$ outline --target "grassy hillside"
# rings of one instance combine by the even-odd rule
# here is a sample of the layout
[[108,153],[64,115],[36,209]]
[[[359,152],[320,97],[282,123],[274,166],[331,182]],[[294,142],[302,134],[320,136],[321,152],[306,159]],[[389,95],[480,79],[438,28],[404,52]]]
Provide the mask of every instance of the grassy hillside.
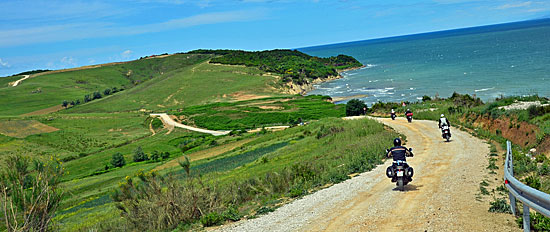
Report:
[[276,96],[284,96],[278,92],[271,85],[276,79],[272,76],[263,76],[261,71],[255,68],[249,68],[234,66],[226,66],[210,64],[204,62],[199,64],[194,65],[166,73],[152,81],[146,82],[131,89],[115,95],[111,97],[92,102],[84,107],[80,106],[70,110],[68,112],[77,112],[81,113],[90,112],[104,112],[133,111],[144,109],[151,111],[165,111],[171,109],[176,109],[199,104],[211,103],[221,101],[233,101],[248,97],[252,98]]
[[[110,194],[125,181],[153,170],[165,176],[175,175],[180,183],[187,181],[178,163],[183,155],[190,156],[193,175],[203,174],[207,183],[220,182],[225,188],[235,181],[245,186],[252,177],[241,172],[263,175],[267,172],[300,172],[293,166],[307,163],[318,175],[316,181],[306,180],[300,186],[288,179],[291,184],[269,194],[257,195],[256,199],[240,199],[241,214],[254,214],[257,204],[268,205],[265,200],[298,196],[327,183],[334,183],[347,178],[347,173],[369,170],[379,161],[379,154],[395,134],[372,121],[346,122],[332,118],[344,116],[344,106],[331,104],[329,97],[288,95],[277,88],[286,74],[274,75],[269,67],[295,67],[305,65],[299,76],[308,80],[328,75],[337,75],[336,70],[357,65],[348,57],[318,58],[292,51],[268,51],[237,59],[249,59],[250,63],[245,66],[208,61],[225,57],[213,52],[173,55],[88,67],[32,73],[32,77],[15,87],[7,85],[23,76],[0,78],[0,161],[11,155],[22,155],[44,159],[60,159],[64,168],[61,187],[67,192],[54,219],[55,230],[69,231],[93,229],[103,230],[107,229],[136,230],[119,217],[120,213]],[[149,118],[149,112],[165,112],[177,116],[182,123],[210,129],[246,129],[274,125],[286,125],[294,127],[284,131],[245,133],[239,130],[227,136],[216,137],[179,129],[169,130],[157,119]],[[118,167],[111,162],[114,154],[119,152],[125,160],[125,165]],[[60,104],[77,100],[82,103],[62,109]],[[96,91],[101,97],[88,102],[83,101],[85,95],[93,96]],[[182,225],[199,225],[195,217],[192,221],[177,222]],[[146,160],[135,159],[140,150],[145,153]],[[261,58],[268,62],[259,66],[254,64]],[[295,127],[300,121],[306,122],[305,126]],[[239,192],[227,196],[242,196]],[[220,209],[230,206],[225,202]],[[265,184],[267,180],[260,180],[259,184]],[[364,151],[367,145],[373,150]],[[106,88],[112,91],[106,95]]]
[[101,67],[61,72],[47,73],[25,80],[19,85],[15,87],[4,85],[0,86],[0,115],[19,115],[46,108],[61,105],[63,100],[71,101],[78,99],[83,102],[84,95],[91,94],[96,91],[102,92],[108,88],[129,89],[170,72],[195,64],[206,61],[211,56],[207,55],[188,55],[181,54],[157,59],[144,59],[120,64],[108,65]]

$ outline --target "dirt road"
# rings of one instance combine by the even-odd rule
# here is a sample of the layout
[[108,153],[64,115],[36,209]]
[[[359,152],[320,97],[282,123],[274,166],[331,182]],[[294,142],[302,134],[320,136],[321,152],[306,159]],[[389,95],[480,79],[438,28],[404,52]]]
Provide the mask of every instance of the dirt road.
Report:
[[24,77],[14,82],[13,82],[12,86],[15,87],[20,84],[23,80],[27,79],[31,76],[29,75],[23,75]]
[[512,216],[508,214],[497,214],[488,212],[490,197],[480,193],[480,183],[484,180],[498,185],[503,179],[499,176],[487,173],[489,146],[482,141],[464,132],[454,129],[451,142],[447,143],[443,141],[436,123],[432,121],[414,121],[408,124],[403,117],[396,120],[386,119],[378,119],[408,137],[406,147],[412,147],[415,156],[407,160],[416,171],[412,182],[406,186],[404,192],[398,191],[385,175],[385,168],[390,165],[390,160],[367,173],[361,174],[344,182],[322,190],[286,205],[267,215],[254,219],[239,222],[218,228],[223,231],[399,231],[403,230],[416,231],[519,231]]
[[216,131],[198,128],[185,125],[178,123],[171,118],[167,114],[163,113],[158,113],[160,114],[149,114],[154,117],[159,116],[166,125],[173,128],[176,127],[182,128],[193,131],[210,134],[216,136],[225,135],[230,133],[230,131]]

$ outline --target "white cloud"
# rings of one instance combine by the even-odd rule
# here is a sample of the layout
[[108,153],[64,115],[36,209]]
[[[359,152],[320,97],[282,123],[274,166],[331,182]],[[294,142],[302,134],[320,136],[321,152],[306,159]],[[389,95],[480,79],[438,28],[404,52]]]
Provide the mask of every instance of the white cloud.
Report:
[[73,57],[68,57],[67,56],[63,57],[60,61],[61,63],[64,67],[71,66],[77,66],[76,61]]
[[9,63],[8,63],[4,61],[0,58],[0,67],[4,67],[9,68],[10,67]]
[[89,64],[93,64],[96,63],[96,60],[92,58],[89,58],[88,60]]
[[527,7],[531,6],[532,2],[530,1],[526,1],[528,2],[511,3],[508,3],[497,7],[496,9],[503,10],[513,8]]
[[248,10],[207,13],[181,18],[169,20],[164,22],[134,26],[120,25],[116,25],[112,23],[83,23],[56,25],[19,29],[3,30],[0,34],[0,47],[15,46],[20,45],[50,42],[56,42],[80,39],[108,37],[131,35],[159,32],[171,30],[180,29],[202,25],[248,21],[260,19],[264,17],[265,13],[265,9],[257,9],[253,10]]
[[121,57],[124,59],[130,59],[133,53],[133,51],[129,50],[125,50],[125,51],[121,53]]

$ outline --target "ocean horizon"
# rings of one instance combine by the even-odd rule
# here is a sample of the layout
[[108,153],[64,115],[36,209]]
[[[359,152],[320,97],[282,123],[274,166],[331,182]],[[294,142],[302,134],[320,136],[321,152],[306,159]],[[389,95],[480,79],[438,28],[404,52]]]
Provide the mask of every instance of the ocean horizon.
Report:
[[451,96],[453,92],[474,95],[486,102],[502,96],[522,96],[531,95],[550,97],[550,18],[533,20],[425,33],[359,41],[302,48],[296,49],[310,55],[326,57],[341,54],[353,56],[366,66],[364,68],[343,72],[343,78],[315,85],[315,89],[309,92],[308,95],[319,94],[337,97],[362,96],[359,98],[370,105],[379,101],[385,102],[420,101],[424,95],[446,97]]

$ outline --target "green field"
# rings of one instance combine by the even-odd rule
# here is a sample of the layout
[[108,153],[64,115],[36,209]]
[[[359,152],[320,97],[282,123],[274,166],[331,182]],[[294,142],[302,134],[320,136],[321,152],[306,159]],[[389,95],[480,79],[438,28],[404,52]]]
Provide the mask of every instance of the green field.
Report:
[[[276,202],[300,196],[327,184],[339,182],[348,178],[347,174],[369,170],[381,161],[383,151],[396,134],[371,120],[347,121],[336,119],[345,115],[345,106],[331,104],[329,97],[289,95],[278,89],[283,78],[266,72],[262,67],[212,64],[208,61],[221,54],[187,54],[183,53],[159,58],[145,59],[90,68],[39,73],[14,88],[7,84],[23,76],[5,77],[0,82],[0,160],[5,160],[8,156],[23,155],[45,160],[59,159],[65,169],[60,185],[66,193],[55,215],[51,229],[60,231],[119,230],[153,230],[202,228],[200,219],[207,214],[214,215],[226,210],[242,215],[255,215],[260,207],[274,207]],[[174,177],[178,183],[193,182],[199,177],[204,184],[196,191],[224,195],[214,208],[205,208],[204,215],[153,228],[144,228],[130,223],[130,218],[121,218],[118,204],[127,204],[112,194],[126,185],[129,179],[140,183],[156,169],[159,176]],[[231,135],[216,137],[176,128],[172,130],[163,127],[161,121],[150,117],[150,112],[166,112],[177,117],[182,123],[212,130],[233,130]],[[294,58],[270,61],[269,65],[295,65],[301,62],[327,66],[332,73],[337,61],[347,57],[321,59],[306,57],[311,60],[297,62]],[[285,124],[291,128],[276,132],[261,131],[248,134],[243,130]],[[184,155],[192,158],[189,178],[177,161],[182,161]],[[119,153],[124,157],[125,165],[117,167],[111,162],[113,155]],[[270,180],[265,177],[280,174],[279,185],[268,186]],[[92,96],[95,91],[102,97],[85,102],[84,95]],[[69,102],[78,100],[82,103],[61,108],[63,100]],[[139,152],[144,151],[146,160],[140,160]],[[239,186],[244,192],[236,192],[233,186]],[[257,192],[257,188],[268,190]]]

